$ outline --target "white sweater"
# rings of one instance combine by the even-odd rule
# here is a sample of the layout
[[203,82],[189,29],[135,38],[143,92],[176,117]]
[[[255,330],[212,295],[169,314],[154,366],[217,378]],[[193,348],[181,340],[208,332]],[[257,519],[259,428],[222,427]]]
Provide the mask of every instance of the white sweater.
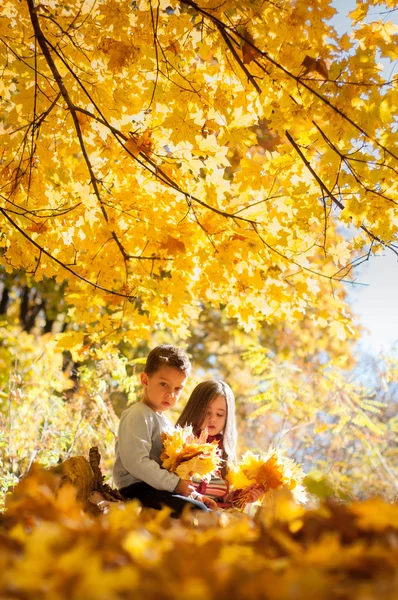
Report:
[[161,467],[160,455],[162,450],[161,433],[166,432],[171,432],[174,428],[173,424],[162,414],[158,414],[142,401],[133,405],[123,412],[121,416],[115,450],[116,458],[113,470],[113,478],[118,490],[137,482],[144,482],[159,490],[174,491],[179,482],[179,476],[169,472]]

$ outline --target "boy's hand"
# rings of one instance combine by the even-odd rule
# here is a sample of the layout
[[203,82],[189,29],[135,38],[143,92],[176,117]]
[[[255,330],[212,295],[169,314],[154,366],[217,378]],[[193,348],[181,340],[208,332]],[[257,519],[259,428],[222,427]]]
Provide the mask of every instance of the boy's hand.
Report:
[[190,481],[182,480],[180,480],[178,484],[173,493],[178,495],[189,496],[194,492],[195,492],[195,488],[194,487],[191,483]]
[[199,495],[195,498],[200,501],[211,510],[217,510],[217,505],[215,501],[209,497],[205,495]]

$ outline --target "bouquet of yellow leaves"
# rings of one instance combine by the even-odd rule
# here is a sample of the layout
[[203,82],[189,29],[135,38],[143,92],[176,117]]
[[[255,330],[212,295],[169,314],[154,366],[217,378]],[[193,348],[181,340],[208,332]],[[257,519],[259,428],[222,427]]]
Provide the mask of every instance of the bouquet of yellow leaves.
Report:
[[263,494],[258,500],[263,500],[266,494],[283,486],[288,488],[292,493],[295,499],[300,502],[305,501],[306,497],[305,489],[301,484],[304,474],[300,466],[290,459],[284,456],[282,452],[278,451],[271,447],[265,455],[257,455],[249,451],[244,454],[241,461],[235,468],[231,468],[227,475],[227,479],[231,486],[235,491],[233,503],[237,508],[244,508],[249,501],[250,497],[250,491],[255,487],[263,490]]
[[197,479],[209,480],[212,472],[220,466],[222,460],[217,441],[207,442],[208,433],[206,428],[197,438],[193,433],[192,426],[183,427],[177,426],[173,432],[168,434],[162,433],[163,449],[161,459],[163,467],[169,471],[175,473],[182,479],[187,480],[193,477]]

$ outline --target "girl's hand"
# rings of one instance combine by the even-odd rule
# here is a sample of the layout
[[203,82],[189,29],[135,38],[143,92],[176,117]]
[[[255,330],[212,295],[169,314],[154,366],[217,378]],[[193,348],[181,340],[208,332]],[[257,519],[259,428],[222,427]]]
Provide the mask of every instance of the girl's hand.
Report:
[[264,492],[264,488],[260,485],[254,484],[248,488],[247,487],[247,491],[249,491],[249,498],[248,503],[252,503],[257,501],[263,494]]
[[200,495],[200,494],[195,498],[200,501],[211,510],[217,510],[217,505],[215,501],[209,497],[205,495]]

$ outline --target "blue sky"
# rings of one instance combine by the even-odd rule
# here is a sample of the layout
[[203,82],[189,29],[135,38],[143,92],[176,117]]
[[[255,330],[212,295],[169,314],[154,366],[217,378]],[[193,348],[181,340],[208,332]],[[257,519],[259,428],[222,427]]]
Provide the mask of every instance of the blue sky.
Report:
[[[350,288],[349,296],[352,307],[359,320],[367,331],[362,338],[360,346],[361,350],[377,355],[382,351],[388,352],[395,343],[398,350],[398,256],[387,250],[378,256],[373,256],[369,262],[363,264],[354,271],[357,281],[368,285]],[[350,26],[350,21],[347,17],[348,13],[355,8],[356,0],[334,0],[332,4],[339,12],[333,20],[333,24],[339,33],[344,33]],[[398,24],[398,15],[396,11],[387,18]],[[384,9],[381,5],[380,9],[371,10],[373,14]],[[391,74],[391,64],[385,66]]]
[[369,284],[365,287],[361,286],[354,288],[350,294],[352,308],[362,324],[368,331],[364,334],[361,344],[361,350],[377,355],[381,351],[389,351],[394,344],[398,347],[398,257],[391,252],[386,252],[382,255],[372,257],[366,266],[360,266],[356,272],[358,281]]

